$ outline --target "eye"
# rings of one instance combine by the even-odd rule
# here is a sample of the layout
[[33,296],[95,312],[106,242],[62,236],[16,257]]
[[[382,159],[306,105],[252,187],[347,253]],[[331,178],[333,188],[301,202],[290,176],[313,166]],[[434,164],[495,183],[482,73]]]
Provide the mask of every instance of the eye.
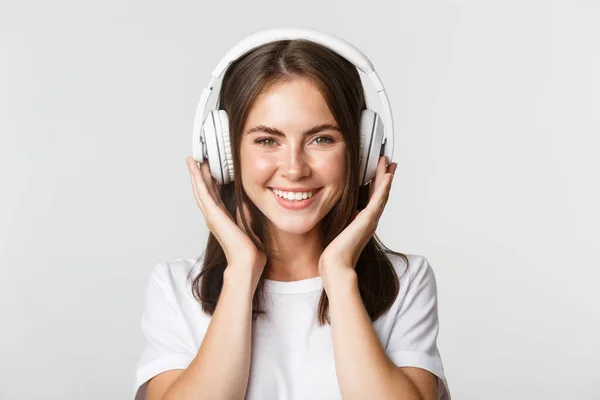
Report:
[[[275,145],[276,143],[274,139],[269,137],[262,137],[255,140],[256,141],[253,142],[266,147],[271,147]],[[334,139],[328,136],[318,136],[313,139],[314,142],[318,145],[324,145],[329,144],[335,141]]]
[[334,141],[331,137],[327,136],[319,136],[314,139],[316,141],[320,139],[323,139],[319,142],[321,143],[317,142],[317,144],[322,145],[328,144],[333,142]]
[[264,137],[257,139],[253,142],[264,146],[265,146],[269,147],[273,145],[275,141],[271,138],[267,137]]

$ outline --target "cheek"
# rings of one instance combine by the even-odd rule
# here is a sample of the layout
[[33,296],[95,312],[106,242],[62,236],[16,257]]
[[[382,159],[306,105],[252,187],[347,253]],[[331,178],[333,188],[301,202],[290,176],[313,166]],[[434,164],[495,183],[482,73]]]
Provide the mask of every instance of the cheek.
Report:
[[268,155],[256,153],[241,154],[240,160],[241,164],[242,178],[242,182],[251,182],[255,184],[260,184],[266,182],[273,174],[276,169],[277,164],[273,157]]
[[345,181],[346,169],[346,155],[342,148],[341,150],[328,153],[323,153],[313,159],[312,167],[321,176],[329,182],[327,183],[338,182],[342,183]]

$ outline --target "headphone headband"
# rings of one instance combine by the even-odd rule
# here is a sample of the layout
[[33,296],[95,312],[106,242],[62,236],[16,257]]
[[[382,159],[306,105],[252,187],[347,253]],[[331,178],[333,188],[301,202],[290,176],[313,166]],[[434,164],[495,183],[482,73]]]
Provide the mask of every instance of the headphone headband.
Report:
[[[367,75],[373,83],[383,106],[384,132],[385,136],[384,143],[384,154],[391,163],[394,150],[394,131],[392,110],[384,87],[370,60],[356,47],[343,39],[311,29],[269,29],[252,34],[241,41],[229,50],[213,71],[210,81],[203,91],[198,104],[194,121],[193,139],[196,143],[200,141],[200,134],[203,123],[205,108],[212,93],[214,82],[221,77],[226,70],[234,61],[256,48],[270,42],[282,40],[295,40],[302,39],[311,41],[328,48],[349,61],[358,69]],[[390,143],[386,142],[390,139]]]

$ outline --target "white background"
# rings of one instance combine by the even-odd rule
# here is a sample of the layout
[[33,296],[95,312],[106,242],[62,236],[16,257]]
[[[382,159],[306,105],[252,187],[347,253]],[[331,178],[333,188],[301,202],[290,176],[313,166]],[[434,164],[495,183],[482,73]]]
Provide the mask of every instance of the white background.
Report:
[[141,350],[140,316],[148,274],[158,261],[200,256],[208,232],[192,194],[185,157],[191,154],[192,123],[198,98],[215,65],[232,45],[256,30],[279,27],[310,27],[347,39],[371,58],[389,93],[397,129],[396,158],[399,164],[391,196],[378,229],[385,244],[398,251],[427,256],[438,279],[440,323],[439,345],[453,399],[598,399],[600,391],[599,209],[600,57],[600,4],[596,1],[301,1],[204,2],[198,1],[1,1],[0,21],[0,399],[127,399],[132,397],[135,364]]

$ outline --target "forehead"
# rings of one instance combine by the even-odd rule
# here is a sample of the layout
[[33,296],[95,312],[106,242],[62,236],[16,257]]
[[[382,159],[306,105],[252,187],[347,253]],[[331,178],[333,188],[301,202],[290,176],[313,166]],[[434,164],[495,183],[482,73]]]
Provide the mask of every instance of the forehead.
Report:
[[288,126],[292,127],[297,126],[305,127],[317,123],[336,122],[323,96],[316,85],[308,79],[299,78],[291,81],[275,83],[262,92],[255,100],[250,109],[245,123],[246,127],[256,124],[266,124],[284,127]]

